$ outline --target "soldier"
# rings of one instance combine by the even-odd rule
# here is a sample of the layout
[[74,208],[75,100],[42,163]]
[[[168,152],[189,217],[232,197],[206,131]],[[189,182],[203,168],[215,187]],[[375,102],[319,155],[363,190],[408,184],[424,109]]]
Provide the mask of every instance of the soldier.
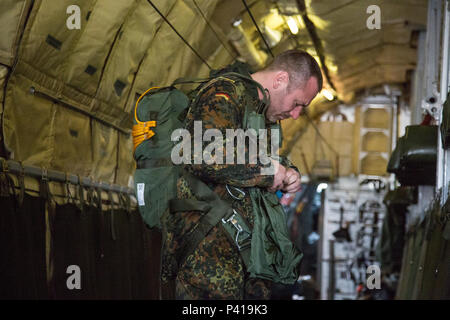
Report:
[[[314,58],[305,52],[297,50],[290,50],[277,56],[267,68],[252,74],[237,68],[239,72],[251,78],[253,82],[237,77],[216,78],[203,86],[195,103],[191,107],[188,113],[186,127],[194,137],[194,121],[202,121],[203,129],[215,128],[224,132],[228,129],[245,129],[243,121],[249,110],[264,109],[265,122],[267,126],[288,118],[298,119],[303,108],[307,107],[322,87],[322,77],[320,69]],[[162,272],[163,298],[174,297],[165,293],[174,290],[176,299],[270,299],[271,280],[250,277],[241,258],[239,251],[220,225],[215,225],[183,261],[177,261],[185,236],[195,230],[202,213],[198,211],[187,211],[174,214],[166,214],[164,218],[162,261]],[[246,191],[250,188],[263,188],[274,192],[281,190],[287,193],[294,193],[300,190],[300,175],[297,169],[284,159],[279,162],[273,158],[270,162],[278,167],[274,175],[261,175],[261,169],[267,165],[259,163],[231,164],[195,164],[187,165],[188,170],[206,184],[222,199],[228,202],[246,221],[252,229],[254,221],[252,203]],[[185,178],[179,178],[177,185],[177,196],[181,199],[192,199],[196,198]],[[264,95],[254,81],[258,82],[270,98],[270,103],[266,106],[261,106]],[[237,69],[235,65],[221,72]],[[224,154],[231,151],[224,148]],[[239,198],[240,193],[245,196]]]

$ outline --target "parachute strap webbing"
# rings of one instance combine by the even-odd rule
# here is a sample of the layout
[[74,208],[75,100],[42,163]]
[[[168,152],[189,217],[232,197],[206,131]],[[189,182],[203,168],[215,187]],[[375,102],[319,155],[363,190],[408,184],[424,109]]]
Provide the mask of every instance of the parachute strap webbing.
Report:
[[[183,175],[193,192],[199,200],[187,199],[174,199],[170,200],[170,210],[172,214],[184,211],[200,211],[204,212],[200,219],[194,228],[183,237],[183,243],[181,248],[177,252],[175,257],[178,264],[177,273],[179,268],[183,265],[187,257],[194,252],[202,240],[204,240],[211,230],[216,226],[221,226],[227,235],[231,242],[235,244],[247,269],[250,262],[251,232],[246,225],[244,218],[225,201],[224,201],[203,182],[192,174],[185,171]],[[228,224],[232,224],[231,228]],[[245,228],[240,227],[245,225]]]
[[170,208],[173,213],[184,211],[203,211],[204,213],[193,229],[185,235],[184,234],[181,247],[177,250],[175,258],[177,262],[178,267],[175,273],[178,273],[179,268],[183,265],[189,255],[192,254],[199,245],[207,236],[214,227],[217,226],[222,219],[227,217],[233,213],[232,208],[224,201],[220,199],[216,199],[212,201],[190,201],[190,199],[172,199],[170,202]]
[[204,201],[200,201],[192,199],[172,199],[169,201],[170,211],[172,213],[174,213],[186,211],[199,211],[206,212],[210,211],[212,207],[208,203]]
[[[234,86],[236,81],[230,78],[231,77],[239,78],[240,79],[253,84],[256,86],[257,90],[261,92],[262,97],[261,104],[256,111],[259,113],[265,114],[266,111],[270,103],[270,96],[268,96],[268,92],[261,84],[250,77],[236,72],[227,72],[213,78],[202,87],[197,94],[194,104],[196,104],[201,94],[213,84],[218,81],[224,80],[230,83]],[[247,109],[246,112],[247,114]]]
[[150,129],[156,126],[156,120],[144,121],[140,121],[137,116],[137,108],[139,103],[144,96],[152,90],[159,89],[159,87],[152,87],[144,92],[139,98],[136,103],[134,113],[136,124],[132,126],[132,131],[133,143],[134,147],[133,151],[135,151],[138,146],[144,141],[149,139],[155,135],[154,131]]

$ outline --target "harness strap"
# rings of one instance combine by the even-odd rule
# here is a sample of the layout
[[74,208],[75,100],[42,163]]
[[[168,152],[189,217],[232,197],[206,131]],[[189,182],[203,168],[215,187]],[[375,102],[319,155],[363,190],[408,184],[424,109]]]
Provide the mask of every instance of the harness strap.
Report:
[[[269,104],[269,98],[266,91],[259,82],[258,82],[254,80],[250,77],[239,73],[233,72],[228,72],[221,75],[222,76],[234,76],[250,82],[251,83],[255,84],[259,91],[261,91],[262,95],[263,95],[263,99],[262,101],[264,106],[267,107]],[[260,112],[263,110],[257,110]]]
[[[197,248],[201,241],[205,239],[208,234],[221,220],[225,216],[232,214],[232,210],[225,201],[218,199],[208,203],[210,204],[204,203],[204,208],[210,207],[209,209],[200,219],[194,229],[184,236],[183,245],[179,249],[175,257],[179,268],[174,272],[178,274],[178,269],[182,266],[188,256]],[[192,203],[188,201],[190,199],[177,199],[176,204],[182,206],[184,201],[185,206],[184,212],[190,210],[189,207]],[[172,202],[176,202],[171,199],[171,208],[173,207]],[[197,209],[201,209],[201,205],[194,208]],[[181,208],[179,208],[180,212]]]
[[172,160],[169,158],[160,158],[156,159],[148,159],[140,160],[136,161],[137,169],[143,169],[159,167],[165,167],[172,166],[173,164]]
[[209,80],[197,93],[192,105],[196,104],[202,92],[208,88],[212,84],[220,80],[225,80],[234,83],[234,80],[227,77],[234,77],[239,78],[246,81],[254,84],[261,93],[263,97],[262,102],[260,106],[256,112],[259,113],[264,113],[270,103],[270,98],[267,93],[266,89],[264,89],[260,83],[254,80],[250,77],[236,72],[227,72],[214,77],[205,80]]
[[175,213],[185,211],[199,211],[206,212],[210,211],[211,207],[212,206],[203,201],[200,201],[192,199],[173,199],[169,201],[169,208],[171,213]]
[[[211,190],[207,185],[198,178],[197,178],[189,172],[185,171],[184,176],[196,197],[202,200],[207,201],[221,200],[222,201],[216,193]],[[225,201],[224,203],[228,205]]]
[[178,267],[175,273],[178,273],[178,269],[182,266],[188,256],[197,248],[200,243],[216,225],[222,226],[229,238],[236,246],[247,269],[250,262],[251,236],[251,231],[246,223],[244,218],[225,201],[224,201],[203,182],[188,172],[184,172],[184,176],[196,197],[203,200],[185,199],[173,199],[169,201],[170,212],[175,213],[185,211],[198,211],[205,212],[199,220],[196,226],[184,237],[182,247],[177,251],[176,258]]

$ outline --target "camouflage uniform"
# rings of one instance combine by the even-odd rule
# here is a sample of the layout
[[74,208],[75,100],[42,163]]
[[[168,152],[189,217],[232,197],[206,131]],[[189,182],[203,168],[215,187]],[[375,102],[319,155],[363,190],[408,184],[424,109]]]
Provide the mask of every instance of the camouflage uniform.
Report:
[[[164,235],[162,261],[162,283],[169,283],[174,281],[176,276],[176,299],[269,299],[271,282],[266,280],[249,278],[235,244],[230,241],[223,228],[218,225],[214,227],[208,235],[186,259],[177,272],[177,262],[174,257],[177,249],[180,248],[184,236],[193,229],[203,213],[197,211],[166,214],[164,223],[165,227]],[[194,121],[201,120],[203,125],[202,130],[216,128],[223,131],[225,138],[225,129],[244,129],[243,121],[246,104],[252,111],[260,102],[255,84],[238,79],[232,78],[234,83],[224,80],[219,80],[211,84],[202,92],[196,105],[192,107],[187,116],[187,128],[194,137]],[[245,191],[247,187],[257,186],[263,188],[271,186],[273,182],[273,176],[260,174],[261,164],[250,164],[247,159],[245,164],[216,164],[212,165],[200,164],[187,165],[188,170],[198,177],[243,216],[252,228],[253,222],[251,202],[247,192],[243,201],[234,200],[228,193],[225,185],[238,187]],[[185,199],[195,199],[185,179],[179,178],[177,185],[178,198]],[[227,153],[223,150],[224,160]]]

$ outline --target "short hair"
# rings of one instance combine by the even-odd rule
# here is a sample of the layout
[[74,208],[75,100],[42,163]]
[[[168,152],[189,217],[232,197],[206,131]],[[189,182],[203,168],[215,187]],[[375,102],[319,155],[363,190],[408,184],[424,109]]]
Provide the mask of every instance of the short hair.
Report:
[[307,82],[311,77],[315,77],[317,80],[318,88],[318,92],[322,91],[323,81],[321,70],[316,60],[308,53],[302,50],[294,50],[296,49],[286,51],[276,56],[273,60],[264,70],[269,71],[284,71],[288,73],[289,77],[289,81],[288,90],[291,91],[293,86],[297,87],[301,86],[305,86]]

